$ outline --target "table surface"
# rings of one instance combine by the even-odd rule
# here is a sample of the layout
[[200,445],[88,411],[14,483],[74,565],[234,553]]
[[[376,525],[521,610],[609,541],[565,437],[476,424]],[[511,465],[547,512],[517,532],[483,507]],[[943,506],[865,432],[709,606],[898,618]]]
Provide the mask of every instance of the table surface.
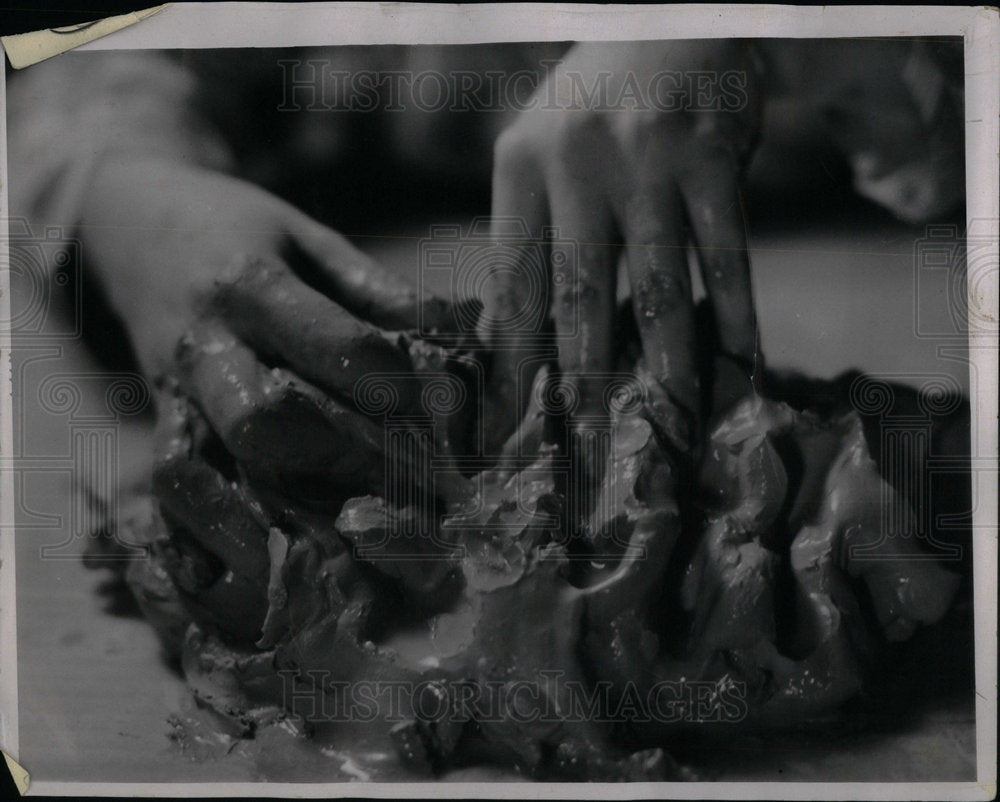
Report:
[[[152,629],[139,618],[115,614],[98,590],[105,576],[84,569],[77,556],[83,544],[72,542],[53,559],[40,559],[41,546],[62,543],[70,493],[67,473],[43,472],[23,475],[20,527],[16,543],[18,614],[19,759],[35,780],[157,782],[247,780],[261,777],[261,767],[240,753],[208,760],[189,760],[169,739],[168,715],[189,703],[183,683],[162,661]],[[967,392],[969,379],[963,363],[940,361],[935,341],[915,336],[913,230],[899,225],[858,233],[832,232],[821,235],[762,235],[754,239],[753,265],[763,348],[772,367],[797,369],[828,378],[848,368],[895,374],[950,373]],[[690,756],[708,777],[751,780],[927,780],[974,779],[975,737],[972,700],[944,687],[915,719],[865,733],[789,735],[763,740],[745,737],[723,749],[706,747]],[[20,372],[23,420],[25,454],[54,453],[66,448],[66,419],[32,408],[38,382],[44,375],[86,367],[85,357],[67,345],[54,357],[35,361]],[[146,427],[125,420],[118,429],[122,478],[141,469]],[[416,265],[419,232],[368,248],[385,261],[404,270]],[[299,775],[269,779],[354,780],[340,753],[330,753]],[[480,769],[455,772],[449,779],[518,779],[514,776]],[[947,307],[942,303],[927,326],[948,324]]]

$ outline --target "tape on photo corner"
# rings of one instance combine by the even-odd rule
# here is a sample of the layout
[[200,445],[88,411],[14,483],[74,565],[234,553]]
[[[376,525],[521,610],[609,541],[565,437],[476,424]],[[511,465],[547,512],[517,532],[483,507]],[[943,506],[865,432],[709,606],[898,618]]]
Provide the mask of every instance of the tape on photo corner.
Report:
[[0,39],[13,68],[22,69],[137,23],[166,8],[169,3],[158,6],[126,14],[80,24],[1,37]]
[[6,752],[2,752],[4,759],[13,779],[15,785],[22,796],[27,792],[30,782],[30,774]]

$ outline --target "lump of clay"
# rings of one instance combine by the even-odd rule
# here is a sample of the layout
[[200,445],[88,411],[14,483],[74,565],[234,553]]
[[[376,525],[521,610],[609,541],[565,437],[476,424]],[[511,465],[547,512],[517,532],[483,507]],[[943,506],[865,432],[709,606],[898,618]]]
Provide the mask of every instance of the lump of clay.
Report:
[[[423,512],[372,496],[349,499],[336,521],[311,520],[307,535],[271,531],[268,612],[257,645],[237,645],[203,616],[183,642],[184,669],[197,697],[245,733],[283,713],[362,742],[392,745],[410,767],[432,772],[471,761],[497,760],[532,776],[623,778],[677,777],[680,771],[658,747],[679,732],[711,722],[736,725],[798,722],[828,711],[858,693],[881,639],[896,640],[945,614],[959,579],[922,554],[913,539],[884,543],[880,509],[894,493],[877,472],[856,413],[819,417],[764,398],[746,397],[716,423],[705,444],[698,472],[697,506],[678,507],[680,477],[670,451],[641,407],[612,412],[607,466],[585,529],[590,543],[614,544],[609,554],[580,566],[578,550],[567,539],[560,449],[533,434],[524,437],[536,445],[530,464],[487,471],[474,479],[477,491],[431,521],[433,532],[403,538]],[[185,598],[151,566],[129,574],[146,612],[178,638],[177,610]],[[363,717],[329,715],[333,697],[343,688],[369,688]],[[862,613],[865,593],[878,617],[874,623]],[[540,419],[538,408],[529,411],[528,426]],[[379,689],[396,688],[390,700]]]
[[[581,779],[660,779],[686,776],[661,747],[692,729],[785,725],[827,713],[860,692],[883,643],[902,639],[946,614],[959,579],[928,556],[914,537],[885,538],[884,505],[900,510],[905,533],[909,506],[878,472],[857,413],[845,409],[814,413],[754,395],[718,373],[713,389],[719,414],[698,451],[682,457],[690,422],[662,396],[630,395],[610,407],[603,467],[584,509],[573,497],[573,464],[555,418],[534,394],[526,417],[496,466],[468,479],[453,471],[435,488],[417,482],[411,495],[374,494],[349,498],[333,516],[295,506],[262,477],[242,472],[232,487],[258,511],[280,508],[279,524],[239,554],[254,587],[238,589],[215,557],[153,511],[133,525],[155,559],[129,568],[129,585],[170,651],[179,652],[193,694],[240,735],[287,717],[352,747],[396,751],[408,769],[431,773],[466,764],[493,760],[530,776]],[[448,459],[462,426],[441,412],[423,446]],[[450,368],[443,350],[423,344],[415,360],[439,377]],[[254,599],[242,616],[234,605],[250,593]]]

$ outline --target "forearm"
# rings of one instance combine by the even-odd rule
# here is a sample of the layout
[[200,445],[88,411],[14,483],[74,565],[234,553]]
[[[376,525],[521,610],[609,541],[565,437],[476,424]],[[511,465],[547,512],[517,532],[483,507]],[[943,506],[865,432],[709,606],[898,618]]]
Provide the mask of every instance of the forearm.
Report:
[[[154,53],[71,53],[29,68],[11,79],[8,108],[11,216],[37,236],[55,229],[63,242],[73,243],[84,263],[88,280],[103,290],[104,297],[134,338],[157,335],[156,327],[176,316],[170,313],[182,279],[180,265],[161,275],[150,275],[151,255],[176,253],[176,247],[167,247],[155,231],[169,225],[157,200],[165,189],[163,177],[231,169],[232,163],[225,140],[196,112],[200,86],[191,73],[167,57]],[[54,272],[58,254],[50,252],[51,260],[41,268]],[[142,354],[145,343],[132,342]]]
[[90,191],[94,173],[102,162],[134,157],[154,157],[174,159],[181,163],[229,170],[232,161],[225,140],[202,119],[196,108],[197,85],[193,76],[173,61],[159,54],[113,53],[70,53],[29,68],[10,81],[8,125],[11,213],[36,226],[61,226],[67,236],[76,235],[85,206],[93,201]]

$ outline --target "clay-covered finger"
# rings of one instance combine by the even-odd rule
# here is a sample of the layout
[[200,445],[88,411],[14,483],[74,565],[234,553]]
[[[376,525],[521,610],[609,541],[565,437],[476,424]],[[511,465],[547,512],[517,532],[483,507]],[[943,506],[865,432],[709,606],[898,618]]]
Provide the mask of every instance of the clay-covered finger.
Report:
[[478,310],[478,299],[447,299],[429,295],[424,287],[416,286],[355,248],[345,237],[307,217],[303,216],[288,232],[289,257],[304,276],[313,277],[317,286],[348,311],[362,319],[386,329],[418,329],[422,332],[468,330],[474,323]]
[[605,391],[615,359],[615,299],[618,257],[621,249],[616,244],[616,230],[611,210],[586,182],[559,175],[550,185],[551,215],[558,237],[551,246],[552,316],[558,341],[558,363],[563,382],[574,395],[576,414],[581,417],[606,416]]
[[477,327],[479,338],[491,351],[491,373],[487,397],[484,401],[484,453],[498,454],[505,441],[516,429],[527,406],[534,377],[547,355],[545,337],[548,326],[550,279],[547,244],[541,235],[549,222],[545,183],[535,155],[525,143],[508,132],[500,137],[496,145],[492,192],[491,227],[486,251],[477,262],[477,274],[471,279],[479,288],[482,311]]
[[262,366],[252,350],[227,332],[215,329],[195,331],[186,338],[179,355],[185,387],[235,460],[266,466],[275,473],[312,474],[334,479],[349,487],[366,488],[380,475],[384,465],[384,436],[380,427],[369,418],[336,401],[287,370]]
[[708,162],[685,187],[685,204],[695,241],[695,251],[714,314],[719,350],[740,360],[752,371],[757,353],[757,337],[743,202],[735,170],[724,160]]
[[258,583],[228,569],[218,561],[181,527],[171,526],[171,538],[159,546],[159,556],[177,591],[179,602],[197,621],[210,623],[229,635],[247,643],[253,643],[260,637],[268,607],[267,586],[262,588]]
[[592,186],[561,171],[557,171],[550,181],[551,215],[558,237],[551,245],[552,316],[557,337],[560,393],[554,411],[569,413],[568,453],[574,465],[567,490],[571,508],[570,519],[583,521],[597,505],[600,495],[600,482],[607,470],[609,441],[606,433],[610,410],[607,395],[615,354],[614,322],[618,248],[615,244],[615,226],[610,209]]
[[181,603],[199,620],[208,621],[240,639],[251,641],[257,639],[267,608],[267,577],[269,566],[265,531],[259,526],[235,483],[222,475],[205,459],[212,433],[183,397],[178,396],[169,401],[161,401],[157,437],[159,454],[154,468],[153,487],[168,536],[154,544],[156,556],[176,586]]
[[193,413],[183,397],[177,396],[171,404],[163,404],[157,431],[158,453],[153,473],[153,491],[165,516],[182,525],[192,538],[229,568],[251,579],[266,578],[268,563],[266,547],[266,533],[257,523],[232,479],[228,479],[207,461],[205,454],[212,434],[207,428],[191,422]]
[[628,270],[636,322],[639,330],[645,364],[654,379],[691,414],[698,409],[700,395],[695,342],[695,321],[686,245],[687,237],[681,199],[677,188],[671,183],[651,183],[636,189],[623,212]]
[[233,332],[270,363],[286,365],[310,382],[345,399],[352,399],[359,380],[371,374],[393,376],[398,390],[400,413],[419,410],[420,383],[413,377],[410,361],[404,350],[380,330],[359,319],[318,291],[306,284],[284,264],[275,260],[250,258],[244,261],[228,280],[219,283],[213,297],[214,307]]

